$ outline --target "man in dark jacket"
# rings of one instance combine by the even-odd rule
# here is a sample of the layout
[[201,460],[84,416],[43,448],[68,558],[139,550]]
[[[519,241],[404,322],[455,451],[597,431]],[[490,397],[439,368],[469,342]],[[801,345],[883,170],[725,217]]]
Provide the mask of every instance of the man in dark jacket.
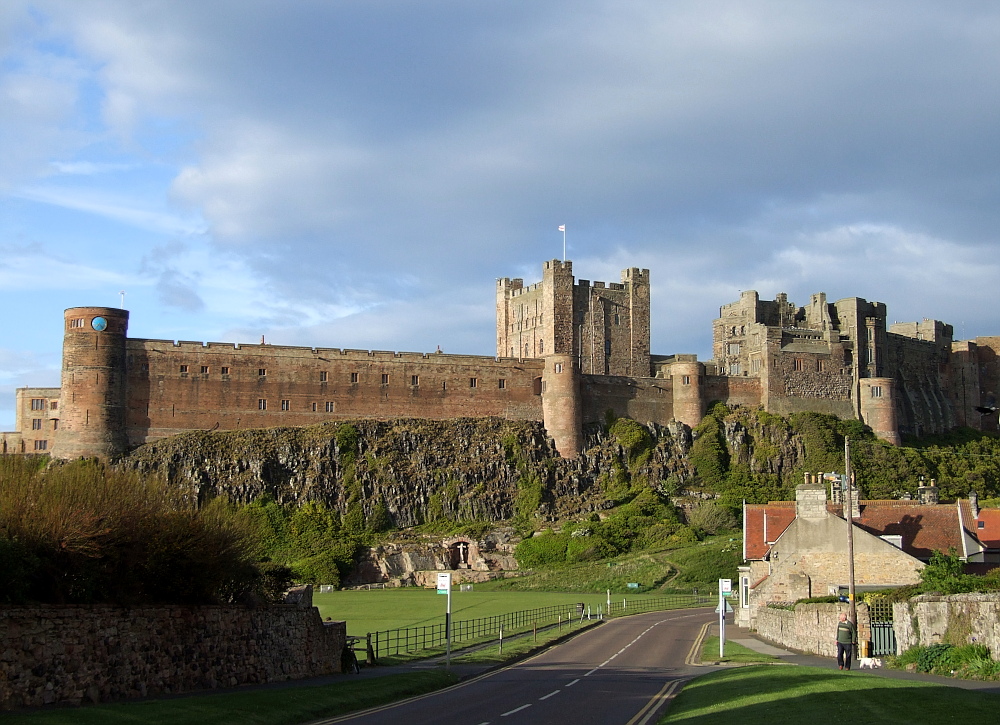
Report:
[[839,617],[839,621],[836,634],[837,652],[837,662],[840,670],[850,670],[854,648],[857,643],[857,630],[855,624],[848,619],[846,614],[841,613]]

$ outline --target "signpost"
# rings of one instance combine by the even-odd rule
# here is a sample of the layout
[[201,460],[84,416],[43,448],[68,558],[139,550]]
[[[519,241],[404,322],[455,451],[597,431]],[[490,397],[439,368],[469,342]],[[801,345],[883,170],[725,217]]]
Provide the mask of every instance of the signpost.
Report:
[[437,576],[437,594],[447,594],[446,607],[445,625],[446,643],[446,667],[450,668],[451,640],[451,590],[452,576],[451,572],[440,572]]
[[725,616],[728,603],[726,599],[732,592],[732,579],[719,579],[719,595],[718,599],[719,603],[718,612],[719,610],[719,633],[720,645],[719,654],[721,660],[724,656],[725,632]]

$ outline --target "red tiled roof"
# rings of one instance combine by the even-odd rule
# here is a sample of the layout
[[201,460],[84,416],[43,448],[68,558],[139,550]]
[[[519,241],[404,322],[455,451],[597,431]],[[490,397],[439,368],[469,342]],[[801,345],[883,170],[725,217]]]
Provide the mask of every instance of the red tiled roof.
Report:
[[745,530],[746,556],[748,560],[759,560],[764,558],[773,542],[778,538],[796,517],[795,501],[784,501],[765,504],[747,504],[745,508]]
[[958,511],[955,503],[924,505],[913,501],[861,501],[861,518],[856,520],[857,526],[877,536],[890,535],[902,535],[902,550],[916,558],[928,559],[935,549],[946,552],[953,547],[961,557],[963,553]]
[[[966,522],[973,534],[989,549],[1000,549],[1000,509],[981,509],[977,518],[971,520],[971,523]],[[983,528],[979,528],[979,523],[983,523]]]

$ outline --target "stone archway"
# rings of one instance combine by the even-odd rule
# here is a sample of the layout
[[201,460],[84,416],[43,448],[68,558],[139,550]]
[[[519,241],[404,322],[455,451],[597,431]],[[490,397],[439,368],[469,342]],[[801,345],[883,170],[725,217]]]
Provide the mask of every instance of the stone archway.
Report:
[[471,546],[470,542],[463,540],[458,540],[451,543],[448,547],[450,569],[471,569]]

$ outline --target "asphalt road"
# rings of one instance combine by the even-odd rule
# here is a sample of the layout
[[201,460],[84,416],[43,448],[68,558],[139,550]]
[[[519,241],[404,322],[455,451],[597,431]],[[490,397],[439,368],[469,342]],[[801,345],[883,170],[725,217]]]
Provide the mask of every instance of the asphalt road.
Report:
[[581,634],[567,642],[520,663],[478,677],[442,691],[374,710],[324,721],[328,723],[356,723],[360,725],[417,725],[446,723],[450,725],[505,725],[561,723],[593,723],[603,725],[642,725],[652,721],[686,679],[707,669],[686,664],[689,653],[704,624],[718,619],[711,609],[688,609],[631,616],[611,621]]

